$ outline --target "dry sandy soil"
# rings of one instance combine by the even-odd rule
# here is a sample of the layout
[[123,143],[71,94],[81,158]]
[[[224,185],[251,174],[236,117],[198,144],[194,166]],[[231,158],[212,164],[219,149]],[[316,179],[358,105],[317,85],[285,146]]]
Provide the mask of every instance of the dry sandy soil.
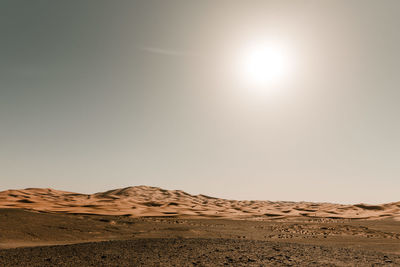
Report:
[[323,203],[309,203],[224,200],[201,195],[194,196],[178,190],[172,191],[151,187],[139,186],[86,195],[48,189],[8,190],[0,193],[0,266],[225,266],[400,266],[400,202],[381,205],[343,205]]
[[191,195],[180,190],[165,190],[157,187],[141,186],[136,186],[102,192],[89,195],[62,191],[52,189],[30,188],[23,190],[9,190],[0,192],[0,208],[19,208],[42,211],[111,215],[127,215],[135,217],[152,216],[185,216],[208,217],[238,218],[273,217],[277,218],[304,217],[370,219],[392,218],[400,221],[400,202],[377,205],[358,204],[354,205],[345,205],[325,203],[290,202],[250,201],[239,201],[215,198],[203,195]]

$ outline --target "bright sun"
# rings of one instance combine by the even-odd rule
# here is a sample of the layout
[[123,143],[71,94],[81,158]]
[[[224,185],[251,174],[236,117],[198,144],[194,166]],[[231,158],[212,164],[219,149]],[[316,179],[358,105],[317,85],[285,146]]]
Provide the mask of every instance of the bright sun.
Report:
[[291,58],[288,51],[284,46],[272,43],[258,43],[260,44],[250,45],[243,50],[239,64],[240,64],[240,72],[243,80],[247,86],[267,88],[273,89],[272,88],[282,84],[287,79],[292,66]]

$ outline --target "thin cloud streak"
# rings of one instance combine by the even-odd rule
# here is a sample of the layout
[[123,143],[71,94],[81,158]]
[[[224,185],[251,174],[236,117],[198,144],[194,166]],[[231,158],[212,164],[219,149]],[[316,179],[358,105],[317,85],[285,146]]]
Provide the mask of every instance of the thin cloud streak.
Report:
[[183,51],[179,51],[166,49],[155,47],[141,47],[141,50],[151,53],[163,55],[172,56],[180,56],[187,55],[187,53]]

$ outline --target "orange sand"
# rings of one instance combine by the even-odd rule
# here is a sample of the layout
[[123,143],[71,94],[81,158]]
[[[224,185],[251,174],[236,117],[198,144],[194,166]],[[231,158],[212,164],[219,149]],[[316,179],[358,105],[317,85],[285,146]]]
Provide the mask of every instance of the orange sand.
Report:
[[324,203],[297,202],[245,201],[239,201],[215,198],[203,195],[192,195],[179,190],[166,190],[154,187],[144,186],[135,186],[92,194],[81,194],[51,189],[31,188],[20,190],[9,190],[0,192],[0,208],[19,208],[49,212],[59,212],[85,214],[116,215],[128,215],[133,217],[150,216],[179,216],[202,217],[245,218],[286,218],[300,216],[326,218],[379,219],[388,218],[400,220],[400,202],[377,205],[360,204],[356,205],[347,205]]

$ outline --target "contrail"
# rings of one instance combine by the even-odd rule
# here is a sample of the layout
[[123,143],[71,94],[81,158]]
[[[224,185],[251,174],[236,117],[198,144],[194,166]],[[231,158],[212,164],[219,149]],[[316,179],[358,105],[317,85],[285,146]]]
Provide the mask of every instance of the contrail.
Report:
[[171,56],[182,56],[187,54],[186,52],[182,51],[172,50],[160,48],[154,47],[141,47],[141,50],[143,50],[151,53],[164,55]]

